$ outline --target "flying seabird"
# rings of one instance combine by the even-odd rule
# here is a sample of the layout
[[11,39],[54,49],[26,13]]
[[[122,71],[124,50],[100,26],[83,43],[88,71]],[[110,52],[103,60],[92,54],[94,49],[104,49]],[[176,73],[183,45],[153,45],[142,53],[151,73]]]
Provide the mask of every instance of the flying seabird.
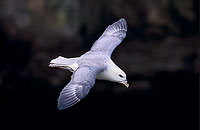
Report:
[[60,110],[68,108],[75,104],[85,97],[89,92],[92,87],[93,87],[95,83],[95,79],[97,79],[106,80],[123,84],[124,84],[128,89],[129,85],[127,82],[126,76],[125,72],[120,69],[111,59],[111,55],[113,51],[122,41],[125,38],[127,30],[127,24],[125,19],[121,18],[121,19],[111,25],[109,25],[103,33],[101,37],[95,42],[89,51],[79,57],[73,58],[67,58],[60,56],[50,61],[49,67],[56,67],[69,70],[73,73],[70,81],[64,88],[61,92],[59,97],[58,100],[58,109]]

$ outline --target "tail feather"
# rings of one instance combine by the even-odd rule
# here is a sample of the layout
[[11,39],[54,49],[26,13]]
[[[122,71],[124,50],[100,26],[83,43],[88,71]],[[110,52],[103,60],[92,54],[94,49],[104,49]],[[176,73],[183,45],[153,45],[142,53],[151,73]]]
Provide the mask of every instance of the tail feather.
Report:
[[78,64],[76,62],[78,58],[67,58],[60,56],[59,57],[51,60],[49,66],[50,67],[57,67],[58,68],[70,70],[71,72],[75,71],[78,67]]

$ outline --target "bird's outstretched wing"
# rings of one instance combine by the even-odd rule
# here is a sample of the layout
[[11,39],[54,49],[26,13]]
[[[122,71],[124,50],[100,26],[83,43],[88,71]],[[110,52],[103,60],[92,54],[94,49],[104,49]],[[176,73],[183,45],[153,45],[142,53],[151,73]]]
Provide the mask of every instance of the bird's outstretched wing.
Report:
[[120,19],[120,20],[116,22],[111,25],[108,26],[102,35],[93,45],[91,49],[91,51],[100,51],[110,56],[111,56],[111,55],[113,51],[122,41],[125,37],[126,36],[127,28],[127,24],[125,20],[126,19]]
[[68,108],[80,101],[80,100],[86,96],[95,83],[96,76],[101,70],[97,68],[93,67],[85,66],[81,67],[79,67],[73,74],[71,80],[64,88],[61,92],[59,97],[58,100],[58,109],[60,110]]

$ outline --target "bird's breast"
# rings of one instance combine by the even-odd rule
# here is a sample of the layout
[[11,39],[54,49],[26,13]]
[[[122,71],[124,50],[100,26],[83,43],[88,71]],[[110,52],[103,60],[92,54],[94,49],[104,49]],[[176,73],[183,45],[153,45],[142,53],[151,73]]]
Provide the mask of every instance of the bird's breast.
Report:
[[96,79],[102,80],[106,80],[107,74],[106,70],[101,71],[97,76]]

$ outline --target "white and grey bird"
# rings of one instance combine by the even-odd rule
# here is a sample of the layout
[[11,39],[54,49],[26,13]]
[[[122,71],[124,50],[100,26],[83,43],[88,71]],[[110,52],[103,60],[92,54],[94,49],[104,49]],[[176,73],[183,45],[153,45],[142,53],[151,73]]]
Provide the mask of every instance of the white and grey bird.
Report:
[[125,38],[127,30],[127,25],[126,21],[123,18],[118,21],[108,26],[102,35],[93,45],[89,51],[79,57],[73,58],[65,58],[61,56],[50,61],[49,67],[56,67],[69,70],[69,71],[73,72],[73,74],[70,81],[64,88],[61,92],[59,97],[58,100],[58,109],[60,110],[68,108],[75,104],[85,97],[88,93],[95,83],[95,79],[97,79],[106,80],[123,84],[124,84],[128,89],[129,85],[127,82],[126,75],[111,59],[111,55],[113,51],[122,41]]

